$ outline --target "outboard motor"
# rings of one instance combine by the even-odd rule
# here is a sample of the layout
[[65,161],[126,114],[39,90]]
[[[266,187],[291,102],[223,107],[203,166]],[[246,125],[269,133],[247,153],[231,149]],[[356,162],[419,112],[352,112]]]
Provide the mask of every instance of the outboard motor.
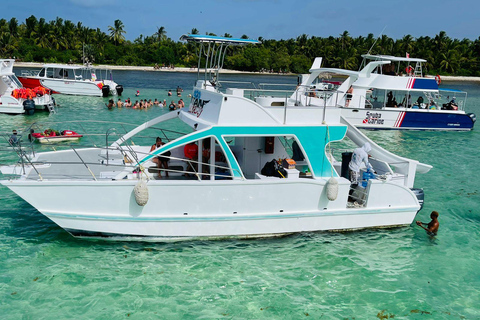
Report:
[[473,113],[468,113],[467,115],[472,119],[473,123],[477,122],[476,121],[476,115]]
[[110,94],[110,86],[108,85],[103,85],[102,89],[102,93],[103,97],[108,97]]
[[420,205],[420,207],[419,211],[423,208],[424,200],[424,193],[423,189],[417,188],[411,188],[411,191],[415,194]]
[[24,108],[25,114],[29,115],[33,115],[35,111],[35,104],[33,100],[26,100],[23,102],[23,106]]
[[123,91],[123,86],[121,85],[117,85],[115,88],[118,96],[121,96]]

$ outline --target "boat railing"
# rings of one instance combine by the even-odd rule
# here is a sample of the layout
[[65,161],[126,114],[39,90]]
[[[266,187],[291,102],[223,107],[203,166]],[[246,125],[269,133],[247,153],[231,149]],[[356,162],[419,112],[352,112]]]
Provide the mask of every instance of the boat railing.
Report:
[[349,196],[347,204],[348,209],[349,208],[353,208],[364,207],[366,204],[368,196],[368,193],[367,188],[360,185],[351,185],[350,187]]
[[[227,87],[222,84],[241,84],[247,86],[249,86],[254,89],[258,89],[254,82],[242,81],[235,81],[227,80],[223,80],[217,82],[220,87],[225,88]],[[244,88],[244,89],[249,90],[248,88]]]
[[[155,166],[146,167],[138,162],[138,158],[134,161],[128,162],[123,156],[123,151],[121,159],[111,157],[109,162],[104,159],[101,161],[90,161],[80,154],[76,147],[70,146],[78,160],[63,160],[59,161],[40,158],[34,162],[25,154],[20,147],[16,148],[20,158],[18,165],[19,172],[14,173],[30,180],[41,180],[48,179],[59,180],[66,179],[87,180],[116,179],[117,176],[122,176],[117,179],[139,179],[144,174],[149,177],[147,172],[153,174],[153,180],[158,173],[167,172],[183,179],[187,179],[191,177],[201,180],[209,179],[216,180],[234,179],[234,172],[236,172],[238,177],[243,177],[240,171],[225,165],[216,164],[171,156],[162,155],[162,157],[168,158],[171,164],[168,169]],[[76,168],[74,172],[59,173],[58,171],[49,172],[53,166],[58,166],[63,168],[68,165],[72,166],[81,165],[88,171],[87,176]],[[98,150],[98,155],[105,153],[110,150],[111,155],[114,151],[118,151],[118,147],[108,147],[106,148],[96,147],[91,148]],[[135,154],[141,154],[143,158],[148,155],[154,155],[149,152],[136,151]],[[29,166],[36,174],[30,174],[27,170]],[[48,166],[49,170],[43,170],[41,169]],[[179,178],[174,177],[169,180],[175,180]],[[199,168],[204,168],[200,172]]]

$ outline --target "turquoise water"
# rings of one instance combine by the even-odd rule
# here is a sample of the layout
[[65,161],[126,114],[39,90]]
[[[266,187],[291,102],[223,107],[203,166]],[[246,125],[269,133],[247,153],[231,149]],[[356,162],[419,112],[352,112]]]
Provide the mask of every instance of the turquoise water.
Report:
[[[308,233],[266,240],[198,241],[174,243],[114,242],[75,239],[4,187],[0,187],[0,319],[320,319],[480,319],[480,193],[479,172],[480,128],[470,132],[428,132],[366,131],[368,135],[388,150],[435,166],[429,173],[417,175],[416,186],[425,189],[425,206],[416,218],[426,222],[432,209],[439,211],[440,230],[437,238],[431,239],[415,224],[403,228],[343,233]],[[92,119],[96,120],[141,123],[168,111],[158,108],[143,110],[122,109],[106,110],[104,103],[109,99],[57,96],[60,106],[56,115],[37,114],[32,117],[0,115],[0,131],[9,132],[36,121],[64,121]],[[141,91],[141,98],[169,100],[166,91],[181,86],[187,96],[196,76],[192,74],[129,71],[116,73],[117,79],[126,89],[123,98],[132,97],[137,89]],[[475,83],[442,83],[450,88],[462,88],[469,92],[467,110],[480,116],[480,85]],[[240,81],[271,82],[296,82],[295,77],[237,76],[223,77]],[[12,161],[17,157],[1,154],[0,163]],[[90,129],[95,125],[83,124]]]

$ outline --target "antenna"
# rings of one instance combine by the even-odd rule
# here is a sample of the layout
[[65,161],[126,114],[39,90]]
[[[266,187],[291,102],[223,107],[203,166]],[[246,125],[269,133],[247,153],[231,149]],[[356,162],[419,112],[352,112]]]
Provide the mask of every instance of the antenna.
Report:
[[383,33],[387,26],[385,26],[382,30],[380,34],[378,36],[375,41],[372,45],[367,53],[368,54],[370,54],[371,49],[372,50],[376,43]]
[[[385,26],[380,33],[370,48],[367,53],[368,56],[375,45],[378,40],[381,36],[386,28],[386,26]],[[366,57],[364,57],[360,65],[359,72],[366,64]]]

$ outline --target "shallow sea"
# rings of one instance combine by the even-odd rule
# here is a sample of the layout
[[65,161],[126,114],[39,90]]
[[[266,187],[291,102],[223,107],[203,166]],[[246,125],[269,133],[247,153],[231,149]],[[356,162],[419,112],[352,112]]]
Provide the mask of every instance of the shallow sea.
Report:
[[[416,218],[426,222],[432,209],[439,211],[440,231],[434,240],[415,224],[402,228],[341,233],[307,233],[266,240],[199,241],[168,243],[98,241],[75,239],[4,187],[0,187],[0,319],[321,319],[480,319],[480,176],[479,171],[480,131],[478,127],[471,132],[391,131],[366,131],[367,135],[392,152],[430,164],[434,167],[428,174],[417,174],[416,186],[425,189],[425,205]],[[127,109],[106,110],[105,103],[108,99],[60,96],[55,97],[60,105],[56,114],[39,113],[31,117],[0,115],[0,132],[23,128],[32,122],[94,120],[127,122],[138,124],[169,111],[155,107],[146,111]],[[141,98],[169,100],[167,90],[182,86],[186,98],[194,83],[196,74],[128,71],[119,71],[114,74],[116,80],[126,88],[122,98],[134,98],[134,92],[140,89]],[[466,90],[469,94],[466,109],[480,116],[480,83],[460,82],[444,83],[443,87]],[[295,83],[296,77],[278,76],[224,75],[223,80],[287,83]],[[0,163],[11,162],[16,157],[0,154]]]

